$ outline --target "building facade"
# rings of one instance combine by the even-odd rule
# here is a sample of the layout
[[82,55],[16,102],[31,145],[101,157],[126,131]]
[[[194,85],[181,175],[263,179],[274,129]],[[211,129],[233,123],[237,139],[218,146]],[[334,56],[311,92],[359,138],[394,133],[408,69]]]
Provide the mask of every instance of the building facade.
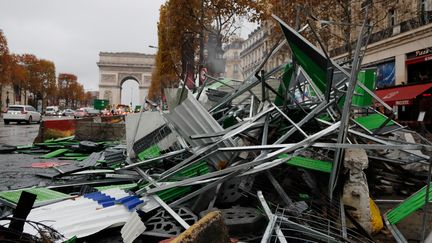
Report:
[[[249,34],[247,39],[243,42],[242,49],[240,53],[241,63],[244,79],[254,74],[256,68],[260,65],[272,48],[273,42],[271,38],[274,30],[274,22],[268,21],[264,21],[259,27]],[[267,71],[271,70],[280,65],[289,61],[290,53],[287,47],[286,49],[277,53],[270,58],[266,63],[263,68],[263,69]]]
[[97,64],[99,68],[99,98],[109,100],[109,104],[120,104],[121,100],[121,94],[122,84],[127,80],[131,79],[137,82],[139,86],[139,90],[140,100],[144,100],[147,96],[151,81],[151,74],[155,66],[155,55],[142,53],[120,52],[116,53],[106,52],[99,52],[99,60]]
[[3,111],[10,105],[18,105],[25,104],[25,100],[27,100],[28,102],[29,97],[25,97],[24,95],[24,91],[20,90],[18,86],[13,84],[8,84],[10,85],[5,85],[2,87],[1,104],[1,111]]
[[[362,63],[364,67],[375,66],[378,70],[377,88],[391,87],[397,85],[432,82],[432,0],[403,0],[399,1],[382,1],[379,6],[373,6],[374,13],[373,16],[374,28],[369,40],[369,44]],[[343,61],[348,59],[346,49],[341,43],[333,42],[330,48],[330,55],[336,60]],[[357,39],[358,31],[351,33],[352,41]],[[360,22],[360,19],[353,18],[352,22]],[[354,9],[359,9],[361,6],[353,6]]]
[[[402,0],[398,1],[383,1],[372,6],[372,22],[375,23],[362,64],[363,67],[373,67],[377,68],[376,94],[389,105],[393,107],[396,117],[400,121],[416,121],[420,118],[419,114],[423,111],[427,115],[421,120],[427,124],[432,124],[432,109],[428,103],[432,102],[432,0]],[[334,41],[330,47],[330,55],[336,60],[342,62],[350,59],[345,45]],[[358,29],[351,34],[353,45],[358,36]],[[353,8],[360,12],[360,5],[354,4]],[[361,22],[360,15],[351,22]]]
[[241,62],[240,53],[242,49],[242,45],[244,41],[242,38],[237,37],[233,37],[230,41],[224,48],[224,53],[223,57],[225,61],[225,70],[224,77],[236,80],[243,80],[243,76],[241,66],[242,66]]

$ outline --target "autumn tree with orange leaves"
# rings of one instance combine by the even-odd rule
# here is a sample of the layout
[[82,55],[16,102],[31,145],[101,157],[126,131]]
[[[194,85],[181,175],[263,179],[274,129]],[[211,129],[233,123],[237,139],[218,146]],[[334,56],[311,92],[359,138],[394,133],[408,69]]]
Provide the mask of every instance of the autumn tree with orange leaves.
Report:
[[75,108],[79,105],[81,105],[86,102],[86,96],[83,85],[78,82],[77,80],[77,76],[73,74],[65,73],[60,73],[58,79],[58,99],[61,100],[61,99],[65,100],[65,103],[66,107],[70,107]]
[[39,79],[42,83],[42,85],[41,89],[37,91],[39,95],[42,99],[43,101],[44,107],[48,106],[50,104],[54,104],[55,102],[55,98],[57,94],[56,75],[55,70],[55,66],[53,62],[47,60],[41,59],[38,63],[38,68],[39,74],[38,72]]
[[10,56],[12,61],[11,66],[11,80],[13,80],[14,87],[15,85],[16,87],[15,92],[19,92],[15,94],[15,98],[18,98],[18,100],[13,100],[21,102],[21,97],[23,93],[25,98],[26,97],[26,93],[24,93],[24,87],[27,87],[27,82],[29,78],[29,73],[27,69],[22,61],[21,62],[22,58],[20,55],[14,54]]
[[[227,41],[239,26],[235,23],[241,18],[244,17],[250,20],[258,20],[259,12],[265,7],[261,0],[250,1],[244,0],[237,1],[223,0],[168,0],[160,9],[160,13],[158,25],[158,50],[156,56],[156,69],[152,75],[152,82],[149,93],[149,98],[154,99],[160,97],[163,88],[177,85],[180,79],[195,80],[198,66],[201,64],[197,62],[198,58],[199,44],[198,37],[203,29],[207,38],[210,33],[217,37],[217,48],[222,49],[222,44]],[[201,9],[205,10],[201,16]],[[203,2],[203,8],[200,7]]]
[[74,83],[77,82],[77,78],[74,74],[64,73],[60,73],[58,77],[58,97],[59,101],[61,99],[65,100],[65,103],[68,108],[71,100],[70,86]]
[[27,94],[32,94],[33,99],[30,103],[35,106],[37,105],[37,100],[41,99],[43,101],[43,105],[46,106],[48,102],[48,97],[50,98],[51,104],[57,92],[55,70],[55,66],[53,62],[42,59],[38,59],[35,55],[29,54],[25,54],[21,55],[13,55],[13,60],[12,75],[14,83],[24,92],[24,104],[27,104]]
[[5,35],[4,35],[2,30],[0,28],[0,108],[1,110],[3,106],[2,101],[3,86],[11,82],[10,76],[11,64],[11,55],[10,57],[7,41]]

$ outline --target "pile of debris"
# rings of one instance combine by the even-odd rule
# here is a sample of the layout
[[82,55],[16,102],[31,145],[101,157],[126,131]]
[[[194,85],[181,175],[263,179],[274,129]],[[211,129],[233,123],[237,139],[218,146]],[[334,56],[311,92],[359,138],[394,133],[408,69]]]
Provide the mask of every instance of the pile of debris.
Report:
[[[200,241],[203,229],[209,229],[208,238],[224,243],[229,238],[241,241],[320,242],[373,242],[375,234],[383,230],[384,223],[399,243],[405,240],[397,225],[421,207],[425,207],[421,224],[416,230],[420,240],[432,238],[432,234],[426,235],[431,223],[427,216],[431,176],[430,143],[419,134],[405,128],[391,118],[392,109],[374,94],[375,70],[360,70],[361,58],[365,50],[364,43],[370,34],[370,26],[363,25],[351,67],[341,67],[282,21],[275,16],[287,40],[275,46],[269,56],[281,50],[286,43],[292,51],[292,61],[268,72],[259,72],[267,59],[257,69],[256,76],[248,77],[241,85],[225,95],[211,91],[207,94],[219,96],[206,101],[215,103],[208,109],[210,103],[200,104],[202,88],[196,95],[184,88],[165,90],[169,112],[148,112],[126,116],[127,145],[109,147],[103,146],[97,150],[89,150],[81,163],[87,173],[99,173],[129,180],[127,183],[113,183],[97,187],[86,186],[77,196],[59,192],[54,188],[34,188],[0,193],[0,199],[17,208],[19,195],[24,191],[35,194],[33,209],[23,218],[30,222],[41,222],[63,237],[59,241],[88,237],[110,227],[121,227],[120,232],[124,242],[132,242],[138,238],[146,242],[177,238],[172,241]],[[45,234],[28,223],[22,228],[25,234],[42,238]],[[401,203],[382,215],[376,203]],[[70,153],[69,148],[57,147],[49,156]],[[384,114],[374,109],[374,101],[389,111]],[[280,86],[275,88],[266,82],[275,79],[280,80]],[[94,148],[89,144],[80,142],[77,147]],[[105,161],[105,168],[95,166],[101,160]],[[4,217],[1,225],[8,225],[10,220]],[[254,87],[260,87],[261,94],[252,91]],[[82,154],[70,157],[83,158]],[[276,98],[271,100],[270,91]]]

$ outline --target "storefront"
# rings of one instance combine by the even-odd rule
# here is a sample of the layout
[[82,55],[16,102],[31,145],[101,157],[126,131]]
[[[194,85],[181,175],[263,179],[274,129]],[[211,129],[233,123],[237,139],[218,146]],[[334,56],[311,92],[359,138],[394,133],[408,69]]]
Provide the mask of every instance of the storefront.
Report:
[[429,83],[399,86],[377,90],[376,89],[375,94],[379,97],[390,106],[391,106],[396,113],[397,114],[396,119],[400,121],[417,121],[418,117],[420,111],[425,111],[426,115],[424,121],[428,123],[432,122],[432,82]]
[[411,53],[407,53],[406,58],[407,73],[408,83],[423,83],[432,81],[432,47],[422,49]]

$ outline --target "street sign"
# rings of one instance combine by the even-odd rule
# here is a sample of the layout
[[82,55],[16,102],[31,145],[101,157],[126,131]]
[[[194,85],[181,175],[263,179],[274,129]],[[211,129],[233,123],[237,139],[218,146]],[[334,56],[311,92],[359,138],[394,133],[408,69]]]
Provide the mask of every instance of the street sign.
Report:
[[202,69],[201,67],[200,74],[200,84],[202,84],[205,80],[207,78],[206,76],[207,72],[207,68],[203,67]]
[[101,99],[95,99],[93,103],[94,109],[101,110],[102,110],[108,107],[109,103],[109,100]]

